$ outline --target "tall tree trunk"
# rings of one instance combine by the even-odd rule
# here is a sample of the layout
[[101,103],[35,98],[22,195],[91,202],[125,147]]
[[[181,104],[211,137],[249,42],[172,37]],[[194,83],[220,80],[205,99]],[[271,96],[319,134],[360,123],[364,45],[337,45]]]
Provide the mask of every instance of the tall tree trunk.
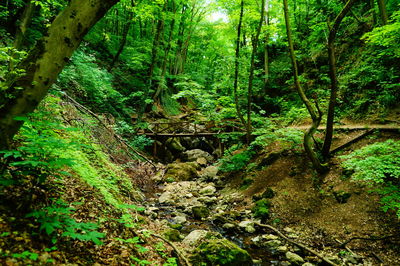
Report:
[[292,34],[290,24],[288,5],[287,0],[283,0],[284,8],[284,12],[288,42],[290,54],[293,70],[295,87],[302,101],[306,107],[312,119],[312,124],[311,126],[304,135],[304,145],[305,151],[312,163],[317,172],[322,173],[326,171],[326,166],[322,165],[316,153],[313,148],[313,136],[317,129],[321,121],[322,115],[320,110],[317,105],[316,111],[312,104],[305,94],[305,93],[299,81],[298,72],[297,62],[295,58],[294,45],[293,46]]
[[[127,11],[129,12],[128,21],[124,27],[123,34],[119,47],[119,48],[112,61],[109,67],[109,71],[111,71],[114,67],[116,63],[117,62],[118,62],[120,56],[126,44],[127,39],[132,22],[133,14],[131,11]],[[133,2],[132,5],[133,7]]]
[[373,20],[373,26],[376,25],[377,21],[375,10],[375,6],[374,1],[376,0],[370,0],[370,9],[372,14]]
[[26,115],[34,110],[46,95],[50,87],[56,80],[58,75],[68,61],[74,51],[79,45],[88,31],[112,6],[118,2],[118,0],[104,0],[100,1],[86,0],[71,0],[68,5],[56,18],[52,23],[45,37],[38,42],[18,68],[25,69],[25,75],[12,81],[8,81],[10,85],[7,90],[0,95],[0,150],[9,148],[13,138],[22,125],[22,121],[15,121],[15,117]]
[[269,0],[266,0],[265,9],[265,18],[266,32],[265,37],[264,56],[264,85],[265,93],[267,93],[267,88],[269,80],[269,56],[268,51],[269,37],[269,27],[268,29],[269,23]]
[[238,93],[238,82],[239,70],[240,50],[240,46],[241,32],[242,24],[244,9],[244,0],[241,0],[240,14],[238,26],[237,31],[236,47],[235,58],[235,64],[234,81],[234,85],[233,87],[234,91],[235,105],[237,114],[240,120],[244,127],[246,127],[246,122],[242,114],[239,102]]
[[256,56],[258,46],[259,38],[263,22],[264,22],[264,16],[265,0],[261,0],[261,5],[260,20],[257,29],[256,34],[252,39],[252,50],[250,66],[250,70],[248,84],[248,88],[247,109],[247,115],[246,136],[247,144],[250,144],[252,128],[251,123],[251,115],[252,107],[251,109],[253,90],[254,71],[255,69],[255,54]]
[[163,88],[163,84],[161,84],[165,78],[167,67],[168,58],[170,50],[171,50],[173,33],[175,26],[175,17],[176,11],[175,2],[176,1],[172,0],[172,9],[173,17],[170,23],[170,26],[168,40],[167,46],[164,53],[164,56],[161,68],[162,72],[161,74],[160,81],[158,84],[157,88],[154,95],[153,94],[153,98],[154,102],[157,99],[161,92]]
[[182,52],[184,40],[185,28],[186,15],[187,7],[188,6],[184,5],[182,6],[180,22],[178,29],[178,38],[176,51],[172,74],[177,75],[180,73],[180,72],[182,64]]
[[379,9],[382,22],[382,25],[387,25],[388,21],[388,17],[387,12],[386,5],[384,0],[377,0],[378,2]]
[[336,38],[337,32],[343,19],[350,10],[353,5],[357,0],[348,0],[346,4],[342,10],[339,14],[335,19],[332,28],[328,25],[330,28],[327,45],[329,58],[329,75],[331,82],[331,92],[329,104],[328,108],[326,129],[324,142],[322,150],[322,154],[324,158],[328,157],[332,141],[333,133],[334,114],[336,102],[338,86],[337,75],[336,60],[334,44]]
[[14,41],[14,48],[18,49],[19,50],[22,48],[23,42],[25,39],[25,35],[33,16],[36,6],[32,1],[29,1],[25,8],[20,20],[20,22],[17,28],[16,37]]

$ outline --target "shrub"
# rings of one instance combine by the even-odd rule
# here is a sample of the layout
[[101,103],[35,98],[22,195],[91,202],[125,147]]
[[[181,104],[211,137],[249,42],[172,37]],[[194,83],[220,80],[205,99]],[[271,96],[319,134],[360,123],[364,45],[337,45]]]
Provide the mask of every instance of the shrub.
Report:
[[255,153],[254,151],[246,150],[244,152],[238,153],[234,155],[225,156],[220,160],[221,164],[218,169],[222,172],[232,172],[241,170],[245,168],[254,155]]
[[389,210],[396,211],[398,217],[400,218],[400,184],[399,180],[400,174],[400,141],[390,140],[377,143],[364,147],[345,156],[340,157],[345,160],[342,164],[346,171],[352,171],[352,177],[357,180],[362,180],[366,182],[370,185],[376,187],[376,191],[382,196],[381,200],[382,208],[385,212]]

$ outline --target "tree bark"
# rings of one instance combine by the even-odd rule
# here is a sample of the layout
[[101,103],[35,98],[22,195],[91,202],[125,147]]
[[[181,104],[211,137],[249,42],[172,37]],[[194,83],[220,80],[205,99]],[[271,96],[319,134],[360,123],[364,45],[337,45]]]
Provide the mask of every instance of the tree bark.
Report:
[[259,38],[263,22],[264,22],[264,16],[265,0],[261,0],[261,7],[260,18],[256,33],[256,34],[252,39],[252,50],[249,75],[248,86],[247,112],[246,138],[248,146],[250,144],[252,128],[251,121],[251,112],[252,108],[251,108],[253,89],[254,72],[255,68],[255,54],[256,56],[258,46]]
[[326,129],[323,147],[322,150],[322,154],[324,158],[328,157],[332,141],[333,133],[334,113],[336,104],[337,92],[338,88],[337,73],[336,60],[334,44],[336,38],[337,32],[343,19],[350,10],[353,5],[357,0],[348,0],[346,4],[342,10],[339,14],[335,19],[333,25],[330,29],[328,39],[328,44],[327,44],[329,59],[329,75],[331,82],[331,92],[329,104],[328,108]]
[[46,95],[51,85],[56,81],[57,77],[90,28],[115,4],[119,1],[117,0],[71,0],[68,5],[56,18],[51,25],[45,37],[38,42],[25,60],[17,67],[25,70],[25,74],[21,77],[14,80],[8,80],[8,88],[0,97],[0,150],[9,148],[13,138],[22,125],[22,121],[16,121],[14,117],[24,116],[33,111]]
[[385,1],[383,0],[376,0],[378,1],[378,5],[379,9],[382,22],[382,25],[387,25],[388,21],[388,17]]
[[313,166],[318,173],[323,173],[327,170],[325,166],[321,163],[316,153],[313,148],[313,144],[312,142],[314,133],[315,133],[321,121],[322,113],[317,105],[315,110],[310,101],[305,94],[304,90],[301,86],[298,75],[298,71],[297,62],[295,58],[294,45],[293,46],[292,34],[290,24],[288,5],[288,0],[283,0],[284,8],[284,12],[288,42],[289,48],[293,71],[294,77],[294,81],[296,89],[302,101],[306,107],[312,119],[312,124],[308,131],[304,135],[304,139],[303,144],[307,155],[311,161]]
[[235,101],[236,112],[240,120],[244,127],[246,127],[246,122],[241,112],[238,95],[238,84],[239,68],[240,50],[240,46],[241,32],[242,24],[244,9],[244,0],[241,0],[241,3],[239,21],[237,31],[236,47],[235,56],[235,65],[234,80],[234,84],[233,89]]
[[269,34],[269,28],[268,30],[269,22],[269,0],[266,0],[265,9],[265,24],[267,28],[266,31],[265,37],[264,54],[264,90],[267,95],[267,91],[268,92],[267,88],[269,80],[269,56],[268,52]]

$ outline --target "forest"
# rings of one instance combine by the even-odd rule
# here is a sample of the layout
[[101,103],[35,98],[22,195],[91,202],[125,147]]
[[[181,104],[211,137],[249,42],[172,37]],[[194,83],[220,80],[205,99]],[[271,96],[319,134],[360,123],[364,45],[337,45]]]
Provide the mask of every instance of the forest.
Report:
[[2,0],[0,7],[0,265],[184,265],[282,265],[400,265],[400,1],[394,0]]

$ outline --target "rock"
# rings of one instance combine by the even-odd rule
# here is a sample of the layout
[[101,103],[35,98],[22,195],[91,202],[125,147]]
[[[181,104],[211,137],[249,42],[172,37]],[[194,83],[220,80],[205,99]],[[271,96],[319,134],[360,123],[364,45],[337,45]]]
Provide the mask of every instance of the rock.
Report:
[[182,153],[182,159],[189,162],[194,162],[199,158],[204,158],[208,161],[206,162],[211,162],[214,158],[208,153],[202,150],[198,149],[192,149],[194,150],[189,150]]
[[245,229],[243,230],[249,233],[253,233],[257,230],[254,227],[254,222],[252,221],[243,221],[241,222],[240,222],[238,226],[243,229]]
[[218,179],[218,167],[214,166],[208,166],[201,172],[200,176],[205,179],[208,180],[213,181]]
[[342,261],[341,260],[338,256],[334,255],[330,255],[332,256],[327,256],[325,257],[334,263],[340,265]]
[[197,171],[198,167],[199,167],[197,163],[189,162],[191,163],[174,163],[168,164],[165,175],[164,174],[163,180],[185,181],[191,180],[195,179],[199,177]]
[[207,165],[208,162],[206,158],[202,157],[201,158],[197,158],[196,162],[200,165],[203,166]]
[[164,234],[165,238],[171,241],[176,242],[180,241],[181,239],[181,237],[179,231],[175,229],[171,229],[164,232]]
[[287,233],[294,233],[295,232],[292,228],[288,227],[285,227],[283,230]]
[[282,244],[283,243],[279,240],[272,240],[265,242],[263,245],[267,247],[269,249],[274,251],[278,251],[277,250]]
[[169,138],[165,143],[166,147],[173,153],[177,153],[185,151],[186,149],[180,142],[178,138]]
[[188,235],[183,239],[182,243],[192,246],[197,244],[199,241],[204,239],[209,233],[208,231],[204,230],[195,230],[191,232],[190,231],[189,235]]
[[292,263],[296,265],[300,265],[304,263],[305,262],[303,258],[297,254],[292,252],[288,251],[285,255],[288,260]]
[[185,215],[184,214],[180,214],[178,215],[173,218],[172,219],[172,223],[175,224],[179,224],[184,225],[182,224],[186,223],[187,220]]
[[159,198],[159,203],[164,204],[172,204],[174,203],[173,196],[170,192],[166,191],[167,192],[162,193],[160,197]]
[[212,195],[216,192],[216,188],[212,185],[209,185],[205,187],[199,191],[200,194],[208,196]]
[[216,202],[217,200],[217,198],[215,197],[202,197],[198,198],[199,203],[200,202],[203,202],[207,204],[211,204]]
[[265,240],[275,240],[279,239],[279,237],[275,235],[271,234],[267,235],[263,235],[262,238]]
[[280,246],[275,250],[280,253],[284,253],[288,252],[288,247],[286,246]]
[[209,216],[209,209],[205,206],[193,206],[192,209],[192,213],[195,218],[200,220]]
[[302,264],[302,266],[315,266],[315,265],[309,262],[305,262],[307,263]]
[[222,227],[227,230],[229,230],[235,228],[235,225],[231,223],[224,223]]
[[247,251],[243,250],[235,244],[231,242],[226,239],[222,238],[223,239],[216,239],[208,240],[202,243],[195,249],[194,254],[191,258],[191,262],[195,265],[228,265],[232,266],[253,265],[252,259]]

